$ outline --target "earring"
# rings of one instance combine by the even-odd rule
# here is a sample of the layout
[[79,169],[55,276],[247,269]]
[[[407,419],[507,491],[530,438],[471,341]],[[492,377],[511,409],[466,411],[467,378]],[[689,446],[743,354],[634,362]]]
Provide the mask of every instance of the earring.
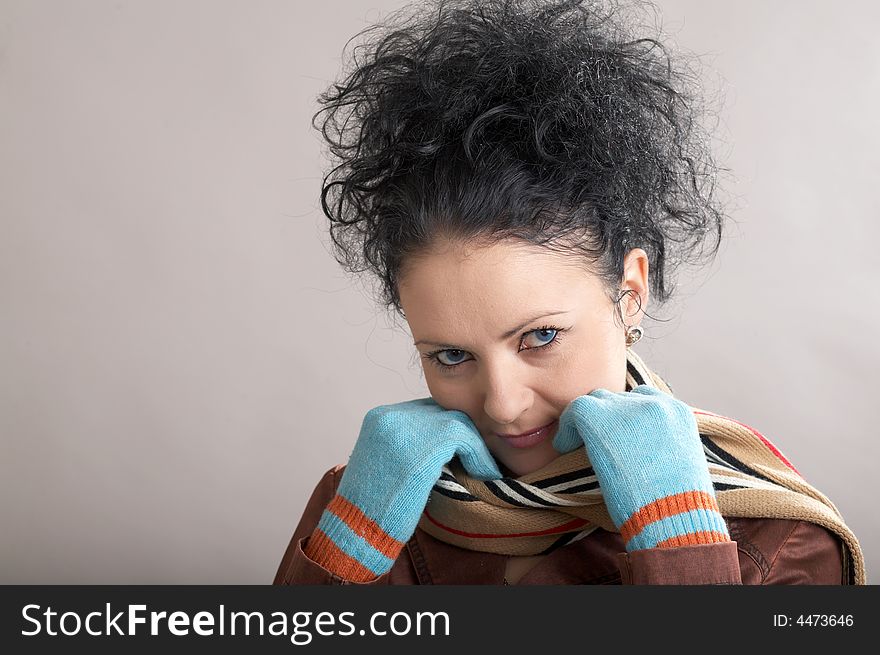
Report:
[[629,326],[626,330],[626,347],[629,348],[640,340],[644,334],[644,330],[639,326]]

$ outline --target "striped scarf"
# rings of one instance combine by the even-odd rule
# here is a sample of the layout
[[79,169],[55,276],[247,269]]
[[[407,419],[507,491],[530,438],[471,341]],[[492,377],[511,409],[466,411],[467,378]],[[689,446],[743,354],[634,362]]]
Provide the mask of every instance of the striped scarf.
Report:
[[[587,536],[598,528],[617,532],[606,507],[585,448],[581,448],[557,458],[538,471],[518,477],[483,482],[469,477],[457,457],[446,465],[432,492],[419,524],[420,528],[437,539],[465,549],[517,556],[542,555]],[[849,584],[867,584],[861,546],[835,506],[827,497],[806,482],[796,469],[768,439],[752,428],[730,418],[693,408],[720,511],[726,517],[753,517],[804,520],[824,527],[839,537],[843,543],[844,566]],[[626,391],[641,384],[648,384],[672,395],[671,388],[630,349],[627,356]]]

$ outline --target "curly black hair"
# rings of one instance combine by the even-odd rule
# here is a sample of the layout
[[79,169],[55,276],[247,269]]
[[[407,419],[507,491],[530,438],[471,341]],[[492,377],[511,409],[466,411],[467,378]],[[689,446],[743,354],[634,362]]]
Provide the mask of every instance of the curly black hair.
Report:
[[321,108],[311,120],[327,141],[335,166],[323,177],[322,208],[329,220],[336,260],[350,272],[372,271],[382,283],[382,301],[403,316],[397,286],[408,257],[429,251],[436,238],[487,243],[510,237],[558,251],[580,253],[588,269],[601,276],[613,298],[622,277],[624,256],[631,248],[642,247],[648,253],[651,294],[661,304],[672,294],[672,271],[686,259],[713,258],[720,244],[724,214],[713,195],[718,170],[699,119],[703,110],[691,70],[675,68],[669,50],[656,38],[633,36],[631,23],[621,19],[619,2],[512,0],[430,0],[410,5],[352,38],[359,39],[343,78],[318,97]]

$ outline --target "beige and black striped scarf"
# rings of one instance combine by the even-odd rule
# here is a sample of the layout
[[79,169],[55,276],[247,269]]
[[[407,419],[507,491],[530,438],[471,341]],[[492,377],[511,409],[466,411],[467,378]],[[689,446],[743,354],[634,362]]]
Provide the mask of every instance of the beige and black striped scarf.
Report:
[[[588,535],[599,527],[609,531],[616,531],[603,500],[594,471],[583,447],[559,457],[540,470],[520,477],[484,482],[470,478],[457,459],[450,461],[435,485],[419,524],[423,530],[442,541],[470,550],[520,556],[545,554]],[[804,520],[823,526],[842,539],[846,574],[850,584],[866,584],[864,562],[859,543],[835,506],[828,498],[805,481],[796,469],[769,440],[751,427],[729,418],[694,408],[696,418],[719,507],[723,516]],[[647,383],[671,395],[671,388],[630,349],[628,353],[626,390]]]

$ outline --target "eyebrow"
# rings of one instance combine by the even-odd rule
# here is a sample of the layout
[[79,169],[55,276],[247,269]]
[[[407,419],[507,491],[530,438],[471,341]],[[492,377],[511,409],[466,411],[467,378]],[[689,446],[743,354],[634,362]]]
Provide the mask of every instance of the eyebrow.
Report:
[[[500,336],[499,340],[508,339],[531,323],[539,319],[551,316],[567,313],[572,310],[559,310],[540,314],[523,322],[507,331]],[[426,340],[419,340],[414,342],[415,346],[422,344],[443,348],[452,349],[461,349],[457,345]]]

